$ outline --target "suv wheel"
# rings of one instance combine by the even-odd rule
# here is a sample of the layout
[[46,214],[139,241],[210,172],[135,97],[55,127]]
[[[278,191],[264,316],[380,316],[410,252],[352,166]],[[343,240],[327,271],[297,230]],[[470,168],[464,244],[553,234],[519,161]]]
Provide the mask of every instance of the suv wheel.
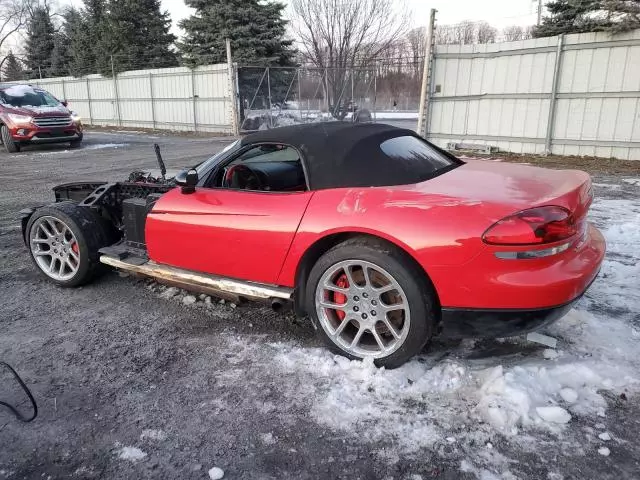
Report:
[[78,138],[71,141],[70,142],[70,147],[73,148],[78,148],[80,147],[83,140],[83,135],[81,134]]
[[2,143],[3,143],[7,152],[12,153],[20,152],[21,146],[19,143],[14,141],[11,135],[7,126],[3,125],[0,130],[0,135],[2,139]]
[[311,271],[307,284],[306,303],[321,337],[331,350],[352,359],[373,358],[376,365],[391,368],[398,367],[420,352],[434,332],[435,322],[433,289],[422,273],[401,252],[385,243],[366,238],[355,238],[342,243],[332,248],[321,257]]

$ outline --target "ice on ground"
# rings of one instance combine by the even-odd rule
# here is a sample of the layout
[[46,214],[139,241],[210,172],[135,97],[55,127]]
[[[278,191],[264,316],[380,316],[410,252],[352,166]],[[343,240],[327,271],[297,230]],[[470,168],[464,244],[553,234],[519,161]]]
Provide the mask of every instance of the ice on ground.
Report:
[[622,181],[629,184],[637,186],[640,186],[640,178],[626,178],[622,180]]
[[4,93],[10,96],[15,97],[22,97],[30,94],[35,95],[36,93],[32,87],[28,85],[14,85],[4,90]]
[[260,438],[263,444],[268,446],[273,445],[277,443],[272,433],[269,432],[261,435]]
[[140,436],[140,440],[144,441],[145,440],[162,441],[166,440],[167,436],[165,432],[161,430],[153,429],[144,429]]
[[536,411],[540,418],[546,422],[557,424],[563,424],[568,423],[571,419],[571,415],[564,408],[557,406],[548,406],[544,407],[536,407]]
[[600,434],[599,433],[598,437],[600,440],[607,441],[611,440],[611,437],[609,433],[608,432],[604,432]]
[[126,143],[108,143],[104,144],[96,144],[84,145],[81,150],[93,150],[109,148],[119,148],[124,147],[129,145]]
[[147,457],[147,454],[139,448],[130,446],[124,446],[119,449],[117,453],[119,458],[124,460],[135,461],[133,462],[142,460]]
[[223,478],[224,476],[224,472],[221,468],[217,467],[212,467],[208,472],[209,478],[212,480],[219,480]]

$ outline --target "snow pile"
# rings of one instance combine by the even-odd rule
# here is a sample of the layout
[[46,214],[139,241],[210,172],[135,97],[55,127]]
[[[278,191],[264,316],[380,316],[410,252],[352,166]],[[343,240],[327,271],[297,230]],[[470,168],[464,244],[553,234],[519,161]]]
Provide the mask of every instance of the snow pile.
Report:
[[32,87],[28,85],[14,85],[4,90],[4,94],[14,97],[22,97],[30,94],[35,95],[36,93]]
[[146,453],[137,447],[125,446],[120,448],[117,452],[117,454],[120,459],[127,460],[135,462],[136,461],[142,460],[147,457]]
[[[447,438],[454,438],[456,448],[476,450],[470,446],[487,441],[497,434],[512,437],[523,432],[545,431],[559,436],[572,425],[573,416],[595,419],[606,415],[607,404],[600,391],[631,394],[639,389],[640,351],[640,332],[632,322],[640,307],[640,291],[632,286],[640,285],[640,203],[632,201],[600,200],[593,207],[593,216],[607,238],[609,251],[602,269],[602,275],[587,294],[568,315],[549,328],[546,333],[558,338],[559,350],[540,350],[533,354],[480,357],[471,342],[464,342],[458,347],[444,346],[444,353],[434,345],[423,355],[396,370],[377,369],[370,361],[351,361],[322,349],[302,349],[286,344],[272,344],[276,361],[283,372],[296,378],[299,391],[291,394],[298,398],[309,398],[311,414],[318,423],[334,429],[349,432],[374,442],[389,442],[406,455],[447,442]],[[508,339],[496,344],[519,350],[518,339]]]

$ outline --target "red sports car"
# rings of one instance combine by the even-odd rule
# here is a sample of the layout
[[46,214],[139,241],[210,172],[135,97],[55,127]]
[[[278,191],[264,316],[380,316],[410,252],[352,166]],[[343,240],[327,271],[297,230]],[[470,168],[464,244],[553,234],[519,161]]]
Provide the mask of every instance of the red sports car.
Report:
[[162,177],[135,171],[126,183],[69,183],[55,188],[56,203],[22,212],[24,239],[38,270],[60,286],[77,286],[89,280],[101,263],[155,278],[166,283],[219,296],[270,301],[275,309],[291,304],[299,315],[309,315],[319,334],[334,351],[351,358],[372,357],[378,365],[397,367],[419,352],[433,336],[505,337],[535,330],[561,317],[595,280],[606,249],[601,233],[586,221],[593,194],[589,175],[580,171],[561,171],[487,161],[461,161],[410,131],[385,125],[336,122],[279,128],[248,135],[206,161],[167,180],[160,156]]

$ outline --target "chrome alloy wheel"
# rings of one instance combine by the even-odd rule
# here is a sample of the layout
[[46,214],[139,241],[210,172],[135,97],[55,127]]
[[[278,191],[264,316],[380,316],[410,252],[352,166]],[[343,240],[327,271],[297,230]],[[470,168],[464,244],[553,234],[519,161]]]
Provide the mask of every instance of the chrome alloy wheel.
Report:
[[335,344],[345,352],[356,357],[382,358],[390,355],[402,346],[408,336],[410,324],[410,310],[407,297],[398,282],[384,269],[370,262],[359,260],[347,260],[335,264],[325,271],[317,285],[315,295],[315,307],[321,327]]
[[70,280],[77,272],[80,266],[80,254],[77,239],[69,226],[59,219],[52,216],[44,216],[37,219],[32,226],[30,232],[29,245],[33,256],[40,269],[47,275],[55,280],[62,281]]

